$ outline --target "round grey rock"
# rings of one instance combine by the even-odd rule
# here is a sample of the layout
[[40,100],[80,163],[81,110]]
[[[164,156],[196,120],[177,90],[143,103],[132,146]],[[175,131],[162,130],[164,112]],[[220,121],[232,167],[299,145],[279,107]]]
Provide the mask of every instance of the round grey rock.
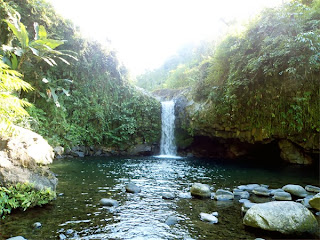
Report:
[[318,229],[318,223],[314,215],[305,207],[301,204],[290,201],[276,201],[265,203],[257,204],[251,207],[247,212],[244,217],[243,222],[245,225],[270,231],[277,231],[286,234],[313,233]]
[[59,239],[62,240],[67,239],[67,237],[63,234],[62,233],[59,235]]
[[257,195],[260,196],[270,196],[270,190],[266,189],[268,188],[262,187],[257,187],[253,189],[252,192]]
[[234,196],[232,192],[226,190],[220,189],[218,189],[215,194],[215,199],[218,201],[225,201],[234,199]]
[[215,224],[216,223],[218,223],[218,218],[212,215],[213,214],[204,213],[200,213],[200,218],[203,222],[204,221]]
[[141,188],[136,185],[133,183],[129,183],[125,186],[126,192],[131,193],[139,193],[141,192]]
[[307,191],[316,193],[320,193],[320,187],[310,185],[306,185],[305,188]]
[[35,222],[33,225],[34,228],[36,229],[40,229],[42,226],[43,225],[39,222]]
[[209,186],[205,184],[198,183],[194,183],[190,189],[191,195],[196,197],[205,198],[210,198],[211,196],[211,192]]
[[292,199],[291,194],[287,192],[283,192],[280,191],[276,192],[275,192],[273,197],[275,200],[284,201],[291,201]]
[[290,184],[283,186],[282,189],[287,192],[289,192],[289,193],[298,197],[306,197],[308,194],[306,190],[301,186],[299,185]]
[[111,207],[115,206],[115,207],[119,205],[118,201],[111,199],[106,198],[102,198],[100,201],[100,204],[104,206],[108,206]]
[[240,197],[240,199],[248,199],[250,197],[250,193],[249,192],[237,189],[234,189],[233,191],[234,197]]

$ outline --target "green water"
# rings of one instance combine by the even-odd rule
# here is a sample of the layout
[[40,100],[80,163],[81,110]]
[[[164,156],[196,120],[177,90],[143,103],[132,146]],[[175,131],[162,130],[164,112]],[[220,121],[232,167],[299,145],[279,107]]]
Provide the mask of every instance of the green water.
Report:
[[[266,184],[273,188],[279,188],[286,184],[319,185],[319,173],[317,168],[279,166],[275,167],[255,166],[251,164],[233,163],[202,159],[159,159],[151,157],[143,158],[85,158],[56,160],[51,167],[52,171],[58,175],[59,183],[57,191],[62,194],[52,204],[28,210],[26,212],[16,211],[0,223],[0,239],[21,235],[30,240],[45,239],[59,239],[59,234],[64,233],[70,228],[74,231],[68,239],[215,239],[254,239],[258,237],[269,239],[298,238],[311,238],[316,236],[286,236],[245,227],[242,223],[241,206],[238,200],[220,202],[209,199],[204,200],[183,198],[178,196],[189,191],[190,186],[195,182],[208,183],[212,189],[222,188],[231,190],[238,185],[253,183]],[[201,221],[199,217],[200,212],[210,213],[215,211],[219,213],[219,223],[214,225]],[[99,202],[100,198],[111,198],[119,201],[119,206],[115,208],[100,207]],[[138,194],[125,193],[125,185],[130,181],[142,188],[142,192]],[[165,200],[160,196],[164,192],[174,192],[178,197],[173,200]],[[178,224],[170,226],[164,223],[169,216],[175,216],[179,218]],[[267,198],[259,198],[252,196],[251,201],[262,202],[271,200]],[[42,222],[42,229],[36,229],[32,227],[33,222]]]

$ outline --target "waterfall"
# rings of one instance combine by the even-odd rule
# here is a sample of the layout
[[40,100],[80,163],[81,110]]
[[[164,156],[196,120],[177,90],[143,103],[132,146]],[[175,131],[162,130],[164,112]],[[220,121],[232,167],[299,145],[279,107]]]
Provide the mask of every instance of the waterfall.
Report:
[[167,157],[171,157],[176,155],[177,151],[175,143],[174,133],[175,121],[174,106],[174,102],[172,101],[164,101],[166,102],[162,102],[162,116],[161,114],[162,122],[162,131],[160,148],[160,152],[161,156]]

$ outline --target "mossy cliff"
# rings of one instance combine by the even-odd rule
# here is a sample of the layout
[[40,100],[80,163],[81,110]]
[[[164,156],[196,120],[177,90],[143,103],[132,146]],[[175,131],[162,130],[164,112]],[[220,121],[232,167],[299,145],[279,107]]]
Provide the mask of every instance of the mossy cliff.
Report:
[[[248,26],[246,31],[240,34],[227,36],[217,47],[208,64],[201,68],[203,77],[194,85],[191,91],[187,91],[177,98],[177,106],[178,122],[177,133],[178,145],[183,148],[187,148],[191,144],[190,135],[196,140],[202,137],[208,138],[220,146],[227,155],[233,156],[239,156],[256,149],[252,145],[271,146],[274,151],[278,151],[283,159],[294,163],[309,164],[319,157],[320,105],[319,101],[320,97],[320,5],[319,1],[312,1],[307,6],[298,1],[294,1],[285,5],[280,9],[271,9],[267,10]],[[187,142],[178,142],[189,138]]]

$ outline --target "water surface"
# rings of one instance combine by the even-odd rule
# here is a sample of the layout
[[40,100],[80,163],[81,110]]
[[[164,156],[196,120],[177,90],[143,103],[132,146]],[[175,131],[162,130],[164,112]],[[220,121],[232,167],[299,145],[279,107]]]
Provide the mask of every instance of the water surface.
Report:
[[[189,187],[195,182],[209,184],[212,190],[222,188],[231,190],[238,185],[253,183],[266,184],[273,188],[278,188],[290,183],[304,186],[308,184],[318,185],[319,179],[317,168],[276,166],[278,167],[255,166],[251,164],[229,163],[219,160],[193,159],[188,158],[178,159],[166,159],[150,157],[140,158],[97,158],[57,159],[51,167],[52,171],[58,175],[59,183],[57,191],[61,194],[52,204],[42,207],[31,209],[25,212],[16,211],[0,223],[0,239],[21,235],[29,239],[59,239],[59,234],[66,234],[67,229],[73,229],[69,239],[213,239],[253,239],[260,237],[267,239],[282,238],[312,238],[312,236],[285,236],[244,227],[242,223],[241,206],[237,200],[224,202],[219,202],[209,199],[202,200],[185,198],[189,195]],[[201,221],[199,217],[200,212],[210,213],[215,211],[219,213],[219,223],[214,225]],[[100,206],[98,201],[102,198],[111,198],[119,201],[119,207],[109,208]],[[142,192],[138,194],[125,193],[125,185],[130,181],[141,187]],[[163,200],[161,194],[165,192],[174,192],[178,197],[173,200]],[[177,224],[170,226],[164,223],[169,216],[176,216],[179,220]],[[39,222],[43,225],[41,229],[36,230],[31,226],[35,222]],[[268,198],[252,197],[252,201],[263,202]]]

